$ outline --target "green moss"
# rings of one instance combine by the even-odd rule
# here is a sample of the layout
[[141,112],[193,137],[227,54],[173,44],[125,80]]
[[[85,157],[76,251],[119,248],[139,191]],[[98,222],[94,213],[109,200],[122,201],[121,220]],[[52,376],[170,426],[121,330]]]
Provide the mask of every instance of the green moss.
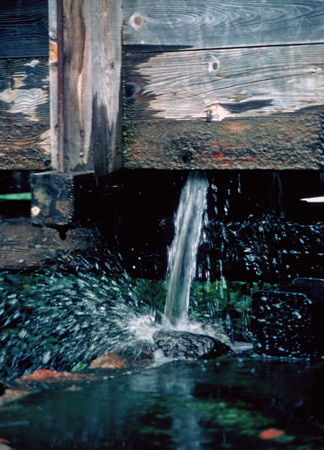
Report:
[[31,192],[26,192],[24,193],[20,193],[2,194],[0,196],[0,200],[31,200]]
[[[265,429],[270,427],[274,422],[274,420],[268,417],[263,416],[260,412],[249,409],[247,405],[243,406],[243,402],[234,404],[224,401],[193,401],[186,404],[190,410],[194,410],[213,426],[224,428],[228,431],[252,437],[256,437]],[[284,440],[281,442],[289,442],[295,438],[292,436],[284,435]],[[279,437],[275,440],[277,441],[282,437]]]

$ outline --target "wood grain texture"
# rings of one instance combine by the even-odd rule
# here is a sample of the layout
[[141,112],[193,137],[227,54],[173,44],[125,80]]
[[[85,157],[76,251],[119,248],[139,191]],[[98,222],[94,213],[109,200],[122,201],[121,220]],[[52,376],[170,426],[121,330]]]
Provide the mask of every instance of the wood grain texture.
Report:
[[127,115],[129,119],[163,119],[220,121],[229,118],[265,116],[278,113],[289,113],[312,107],[320,107],[324,105],[324,44],[312,45],[246,48],[242,49],[210,50],[154,53],[150,54],[138,54],[126,53],[124,64],[125,72],[125,96]]
[[58,119],[58,81],[57,60],[58,56],[57,45],[57,10],[56,6],[57,0],[48,0],[48,15],[49,27],[48,31],[49,45],[49,70],[50,92],[50,125],[51,147],[51,156],[52,168],[57,171],[58,168],[58,135],[57,131]]
[[77,250],[79,253],[83,250],[95,247],[99,237],[95,230],[87,228],[81,228],[69,230],[65,240],[60,239],[59,232],[53,228],[33,226],[30,220],[26,219],[0,219],[0,269],[20,269],[24,267],[36,267],[53,264],[59,256],[65,261],[65,266],[76,266],[77,264],[70,255],[73,250]]
[[125,132],[124,168],[129,169],[195,170],[234,169],[242,170],[249,169],[272,169],[276,170],[291,169],[324,169],[324,123],[321,111],[308,111],[302,113],[274,115],[273,116],[225,120],[221,122],[159,120],[145,121],[147,120],[128,122]]
[[0,58],[38,57],[46,57],[48,54],[48,23],[47,0],[1,0],[0,5],[0,36],[1,40],[0,51]]
[[0,168],[15,170],[45,170],[50,163],[50,136],[49,113],[49,94],[48,63],[47,58],[22,58],[9,60],[0,60]]
[[99,177],[121,167],[121,154],[119,150],[119,122],[121,98],[121,49],[122,5],[121,0],[94,0],[90,2],[83,0],[77,2],[72,0],[64,0],[64,47],[65,61],[64,72],[65,86],[64,90],[65,104],[65,138],[66,170],[79,171],[94,170]]
[[182,47],[197,49],[291,44],[314,43],[324,43],[323,27],[324,19],[324,0],[253,0],[188,0],[184,1],[144,0],[123,0],[123,41],[125,45],[136,46],[138,51],[148,51],[154,46],[159,50],[163,51],[165,46]]

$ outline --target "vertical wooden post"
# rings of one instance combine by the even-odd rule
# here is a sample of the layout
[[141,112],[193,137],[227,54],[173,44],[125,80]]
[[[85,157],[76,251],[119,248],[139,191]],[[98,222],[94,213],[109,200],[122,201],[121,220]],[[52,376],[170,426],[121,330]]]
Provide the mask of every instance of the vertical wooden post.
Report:
[[51,151],[53,172],[36,174],[32,178],[32,205],[31,212],[34,223],[41,225],[68,226],[75,220],[80,209],[79,205],[83,205],[88,194],[94,192],[93,175],[100,178],[121,167],[121,153],[119,147],[119,129],[121,109],[122,24],[122,0],[49,0],[50,70]]
[[57,87],[58,81],[57,66],[58,60],[57,37],[57,0],[48,0],[48,5],[49,38],[49,68],[50,90],[50,123],[51,145],[51,165],[53,170],[58,170],[58,96]]
[[[54,11],[57,6],[57,37],[59,61],[51,73],[51,87],[53,91],[51,95],[52,113],[52,134],[52,149],[53,167],[60,172],[76,171],[81,172],[95,171],[97,177],[103,176],[121,167],[121,153],[119,149],[119,129],[121,109],[121,69],[122,47],[122,0],[49,0],[50,28],[54,28]],[[61,16],[63,21],[64,43],[60,44],[59,21]],[[57,75],[58,83],[54,81],[55,71],[62,64],[62,73],[59,69]],[[59,10],[62,5],[62,16]],[[60,48],[63,52],[60,56]],[[64,121],[59,119],[64,117]]]
[[55,130],[57,133],[57,144],[58,166],[58,172],[63,173],[65,172],[65,128],[64,119],[65,121],[64,112],[64,46],[63,13],[63,0],[57,0],[57,56],[58,54],[57,63],[57,126]]
[[96,176],[103,176],[119,167],[121,162],[117,153],[118,139],[118,128],[121,100],[120,96],[121,86],[122,4],[121,0],[63,0],[64,10],[64,104],[66,169],[70,171],[95,170]]

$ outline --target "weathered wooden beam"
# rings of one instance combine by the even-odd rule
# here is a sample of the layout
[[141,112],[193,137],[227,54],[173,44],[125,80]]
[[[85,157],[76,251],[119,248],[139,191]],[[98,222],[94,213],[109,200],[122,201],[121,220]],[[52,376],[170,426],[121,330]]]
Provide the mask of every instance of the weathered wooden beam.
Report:
[[109,173],[121,166],[121,153],[119,149],[119,128],[121,108],[121,60],[122,4],[121,0],[101,0],[85,1],[63,0],[64,31],[64,146],[65,160],[64,165],[66,171],[90,171],[95,170],[96,175],[100,177]]
[[198,49],[297,44],[308,43],[324,43],[323,25],[324,7],[324,0],[267,0],[261,1],[239,0],[188,0],[184,1],[144,0],[123,0],[123,41],[126,46],[135,46],[138,51],[161,51],[181,49]]
[[48,45],[47,41],[48,29],[48,17],[47,0],[1,0],[0,5],[0,27],[1,33],[0,58],[42,57],[47,57],[48,53]]
[[125,92],[127,108],[127,118],[132,119],[163,119],[220,121],[229,118],[266,116],[277,113],[290,113],[313,107],[324,107],[324,44],[317,45],[287,46],[216,50],[210,50],[140,54],[126,53],[124,62],[125,74]]
[[47,58],[24,58],[5,60],[0,60],[0,170],[46,170],[50,164],[50,136],[49,113],[49,94],[48,63]]
[[44,170],[48,168],[50,163],[49,94],[48,65],[47,10],[47,0],[27,0],[23,2],[16,0],[3,0],[0,4],[0,58],[10,58],[8,59],[0,59],[0,170]]
[[171,120],[153,120],[129,121],[127,125],[124,158],[124,168],[129,169],[197,170],[222,169],[272,169],[276,170],[289,169],[324,169],[324,131],[323,114],[319,111],[307,111],[302,113],[276,115],[265,117],[226,119],[220,122],[203,120],[199,121],[185,120],[181,121]]
[[324,44],[311,45],[301,45],[172,52],[140,53],[125,52],[124,60],[125,78],[124,167],[129,168],[187,169],[246,168],[292,169],[299,168],[323,168],[323,130],[321,114],[324,110]]

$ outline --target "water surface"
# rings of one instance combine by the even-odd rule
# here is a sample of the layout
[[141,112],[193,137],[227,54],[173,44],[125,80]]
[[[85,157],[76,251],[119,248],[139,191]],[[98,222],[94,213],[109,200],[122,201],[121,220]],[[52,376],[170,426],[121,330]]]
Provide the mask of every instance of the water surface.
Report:
[[[2,407],[0,411],[0,437],[9,440],[17,450],[24,449],[141,449],[159,448],[168,449],[212,449],[219,448],[242,449],[322,449],[324,445],[324,408],[323,367],[310,366],[309,362],[296,361],[292,362],[257,358],[223,358],[213,361],[178,361],[136,372],[109,370],[102,372],[98,381],[56,385],[43,385],[24,399]],[[266,441],[260,437],[260,433],[273,428],[283,431],[283,435]]]

